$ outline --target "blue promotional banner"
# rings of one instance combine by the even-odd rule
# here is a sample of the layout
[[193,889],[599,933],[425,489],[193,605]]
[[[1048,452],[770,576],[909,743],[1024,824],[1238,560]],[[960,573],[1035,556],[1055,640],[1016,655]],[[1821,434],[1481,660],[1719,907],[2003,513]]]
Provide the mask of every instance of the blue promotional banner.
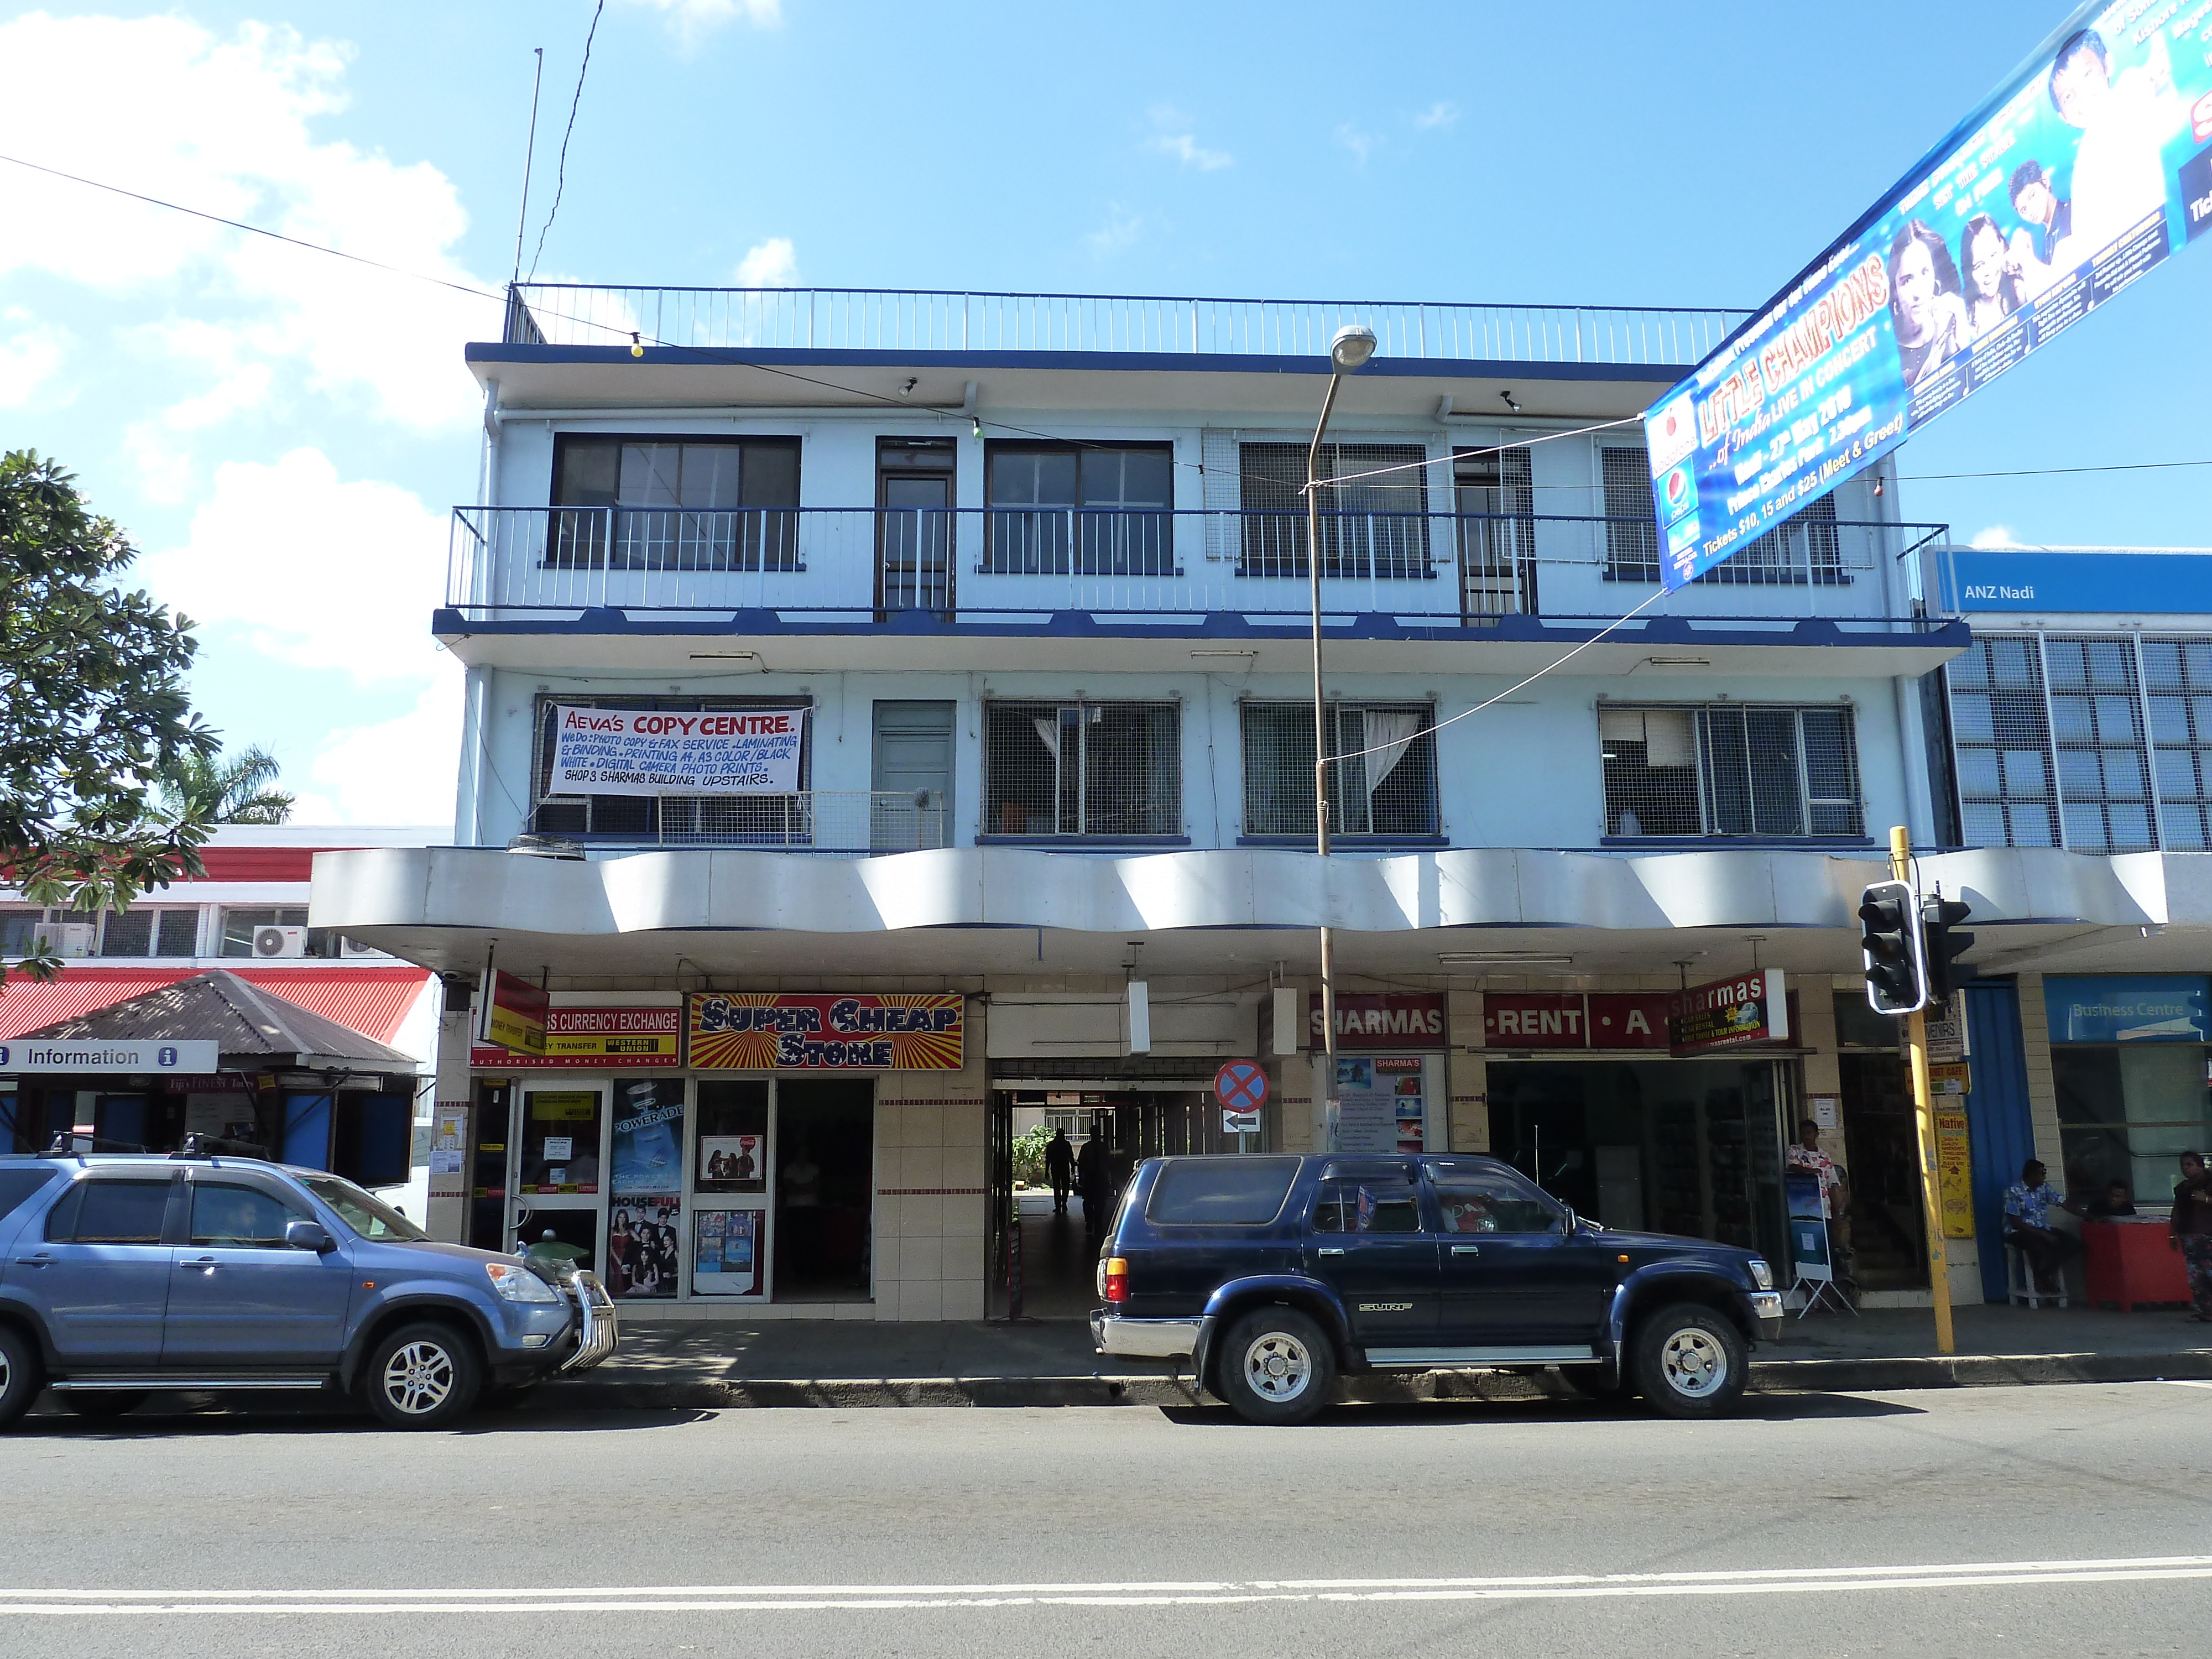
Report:
[[2212,226],[2212,0],[2095,0],[2085,5],[1834,245],[1644,416],[1669,591],[1696,579],[2053,339]]

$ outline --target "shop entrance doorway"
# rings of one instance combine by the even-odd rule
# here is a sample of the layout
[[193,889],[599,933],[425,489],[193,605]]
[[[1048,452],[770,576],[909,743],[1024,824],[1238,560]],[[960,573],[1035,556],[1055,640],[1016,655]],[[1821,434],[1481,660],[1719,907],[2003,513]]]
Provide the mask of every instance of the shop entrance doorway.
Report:
[[[991,1318],[1085,1319],[1097,1303],[1097,1243],[1138,1163],[1152,1157],[1263,1150],[1261,1136],[1224,1135],[1219,1105],[1209,1093],[1194,1087],[1169,1091],[1068,1091],[993,1090],[988,1130],[990,1188],[987,1311]],[[1105,1171],[1105,1194],[1095,1222],[1087,1215],[1079,1175],[1063,1212],[1056,1201],[1039,1147],[1063,1128],[1079,1160],[1094,1142]]]
[[872,1296],[873,1084],[867,1080],[781,1079],[777,1081],[775,1139],[774,1300],[787,1302],[862,1301]]
[[1785,1124],[1793,1115],[1794,1075],[1787,1061],[1764,1059],[1733,1060],[1492,1062],[1487,1070],[1492,1150],[1577,1210],[1608,1226],[1701,1237],[1759,1250],[1771,1261],[1788,1261],[1783,1172]]

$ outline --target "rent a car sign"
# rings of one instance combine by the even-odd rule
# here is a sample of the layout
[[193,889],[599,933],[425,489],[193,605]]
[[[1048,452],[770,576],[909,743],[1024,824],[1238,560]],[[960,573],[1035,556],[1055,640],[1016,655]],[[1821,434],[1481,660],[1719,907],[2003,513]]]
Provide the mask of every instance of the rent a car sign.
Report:
[[556,794],[657,796],[727,793],[791,793],[798,792],[806,709],[803,708],[673,711],[627,710],[556,704],[556,746],[550,793]]

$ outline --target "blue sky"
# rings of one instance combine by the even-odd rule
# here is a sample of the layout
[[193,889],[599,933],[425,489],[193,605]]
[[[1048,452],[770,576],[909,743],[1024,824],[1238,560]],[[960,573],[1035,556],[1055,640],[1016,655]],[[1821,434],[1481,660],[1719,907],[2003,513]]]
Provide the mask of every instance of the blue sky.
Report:
[[[1794,273],[2019,61],[2063,12],[2063,3],[1869,0],[1848,10],[1765,3],[1508,5],[907,6],[860,0],[608,0],[538,274],[612,283],[961,288],[1649,305],[1755,305]],[[231,741],[270,746],[311,817],[435,823],[449,816],[459,674],[428,641],[450,507],[476,494],[475,392],[459,345],[497,331],[495,307],[0,167],[0,441],[60,455],[146,550],[144,580],[204,623],[197,698]],[[545,87],[526,269],[547,207],[592,0],[177,6],[161,11],[0,9],[0,151],[467,283],[499,284],[512,265],[534,46],[545,47]],[[2212,458],[2200,387],[2212,382],[2212,257],[2179,258],[1909,445],[1899,471],[1916,475]],[[2033,544],[2204,544],[2212,469],[1907,483],[1905,515]]]

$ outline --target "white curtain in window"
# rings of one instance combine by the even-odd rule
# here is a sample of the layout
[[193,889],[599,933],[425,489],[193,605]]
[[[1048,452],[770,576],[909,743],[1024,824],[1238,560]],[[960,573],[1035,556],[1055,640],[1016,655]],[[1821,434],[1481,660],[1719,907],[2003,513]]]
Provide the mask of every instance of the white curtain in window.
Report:
[[1419,711],[1381,710],[1370,708],[1364,711],[1364,746],[1368,748],[1368,793],[1370,799],[1402,758],[1423,724]]
[[1059,718],[1057,713],[1050,717],[1033,717],[1032,724],[1041,741],[1057,762],[1060,755],[1059,735]]

